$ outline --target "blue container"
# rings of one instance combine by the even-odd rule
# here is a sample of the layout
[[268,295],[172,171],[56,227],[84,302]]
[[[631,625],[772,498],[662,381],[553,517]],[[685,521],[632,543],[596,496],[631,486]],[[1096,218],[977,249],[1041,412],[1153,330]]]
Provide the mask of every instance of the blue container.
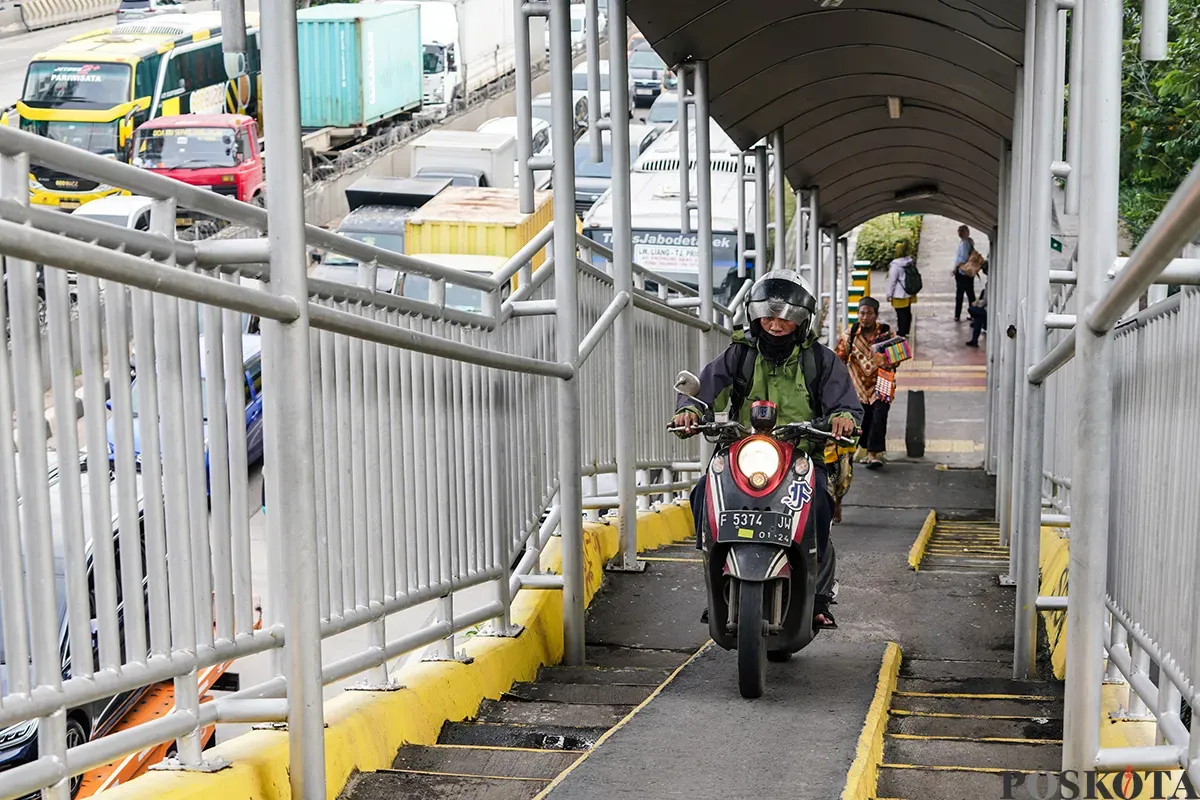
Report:
[[376,4],[329,4],[297,11],[302,127],[309,128],[367,126],[401,113],[419,108],[422,101],[422,49],[419,5],[391,2]]

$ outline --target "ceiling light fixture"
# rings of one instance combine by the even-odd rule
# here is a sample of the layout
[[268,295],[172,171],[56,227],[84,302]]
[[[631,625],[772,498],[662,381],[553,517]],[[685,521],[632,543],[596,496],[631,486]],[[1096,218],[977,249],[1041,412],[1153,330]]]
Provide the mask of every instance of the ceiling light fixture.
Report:
[[888,112],[891,119],[899,119],[901,115],[902,105],[901,97],[891,96],[887,97]]

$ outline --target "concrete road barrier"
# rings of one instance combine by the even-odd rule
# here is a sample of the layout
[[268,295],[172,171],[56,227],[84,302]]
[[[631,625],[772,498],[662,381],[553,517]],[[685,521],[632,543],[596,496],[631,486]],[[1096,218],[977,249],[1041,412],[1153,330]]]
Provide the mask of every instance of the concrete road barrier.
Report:
[[27,31],[22,21],[20,7],[13,6],[8,8],[0,9],[0,39],[14,36]]
[[[18,9],[20,20],[25,30],[32,31],[94,18],[116,13],[120,0],[23,0]],[[4,18],[0,15],[0,29]]]

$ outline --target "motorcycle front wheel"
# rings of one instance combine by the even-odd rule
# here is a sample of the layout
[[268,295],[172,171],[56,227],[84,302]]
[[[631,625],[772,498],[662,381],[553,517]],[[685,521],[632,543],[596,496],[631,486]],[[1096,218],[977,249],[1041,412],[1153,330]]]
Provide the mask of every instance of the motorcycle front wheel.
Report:
[[742,581],[739,586],[737,649],[739,690],[742,696],[750,700],[762,696],[765,681],[766,661],[766,640],[763,618],[763,583]]

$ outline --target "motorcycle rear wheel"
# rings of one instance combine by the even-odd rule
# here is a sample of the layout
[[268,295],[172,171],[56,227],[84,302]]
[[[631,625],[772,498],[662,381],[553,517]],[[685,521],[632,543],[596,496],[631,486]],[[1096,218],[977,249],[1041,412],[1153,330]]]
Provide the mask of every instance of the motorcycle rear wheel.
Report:
[[766,661],[766,639],[763,616],[764,583],[742,581],[739,585],[739,597],[737,647],[739,689],[742,696],[749,699],[761,697],[765,683]]

